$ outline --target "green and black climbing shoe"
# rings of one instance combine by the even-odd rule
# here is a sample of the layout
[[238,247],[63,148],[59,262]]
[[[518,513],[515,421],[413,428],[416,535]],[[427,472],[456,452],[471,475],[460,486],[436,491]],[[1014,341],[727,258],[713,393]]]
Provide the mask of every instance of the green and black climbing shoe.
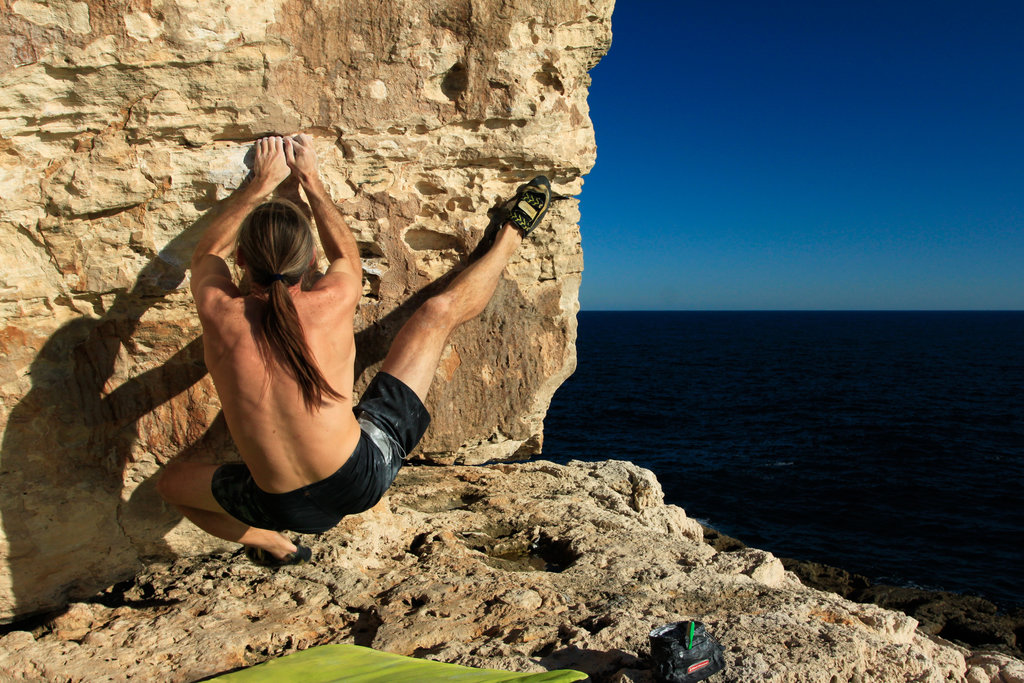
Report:
[[260,566],[275,568],[284,566],[297,565],[303,564],[310,561],[312,556],[311,549],[296,543],[296,551],[292,553],[287,554],[283,559],[279,559],[269,552],[257,547],[251,546],[245,546],[245,554],[250,561]]
[[519,228],[523,233],[524,237],[529,235],[540,223],[547,211],[551,201],[550,183],[547,177],[542,175],[536,177],[520,189],[508,210],[507,221]]

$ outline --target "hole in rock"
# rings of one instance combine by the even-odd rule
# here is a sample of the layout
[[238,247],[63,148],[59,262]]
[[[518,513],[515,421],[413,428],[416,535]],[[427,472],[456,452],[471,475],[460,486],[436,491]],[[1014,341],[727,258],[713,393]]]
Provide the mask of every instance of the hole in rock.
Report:
[[549,63],[544,65],[542,71],[538,71],[534,75],[535,80],[544,86],[552,89],[561,94],[564,94],[564,86],[558,75],[558,69],[553,65]]
[[430,533],[424,532],[415,537],[409,547],[409,552],[413,554],[418,554],[425,544],[430,536]]
[[440,491],[433,495],[425,497],[419,497],[409,500],[402,500],[403,504],[417,511],[425,513],[433,513],[464,509],[469,507],[484,498],[485,496],[470,490],[465,491]]
[[596,634],[613,623],[612,622],[611,618],[605,615],[600,616],[591,616],[578,624],[592,634]]
[[429,197],[435,195],[443,195],[447,193],[447,191],[442,185],[438,185],[426,180],[420,180],[415,186],[417,191],[422,195],[426,195]]
[[364,279],[365,283],[363,296],[373,299],[379,300],[380,296],[380,286],[381,278],[374,273],[364,271]]
[[536,539],[531,539],[530,533],[526,531],[504,532],[500,529],[484,530],[477,532],[467,532],[460,535],[468,547],[486,555],[484,562],[493,567],[507,571],[524,572],[533,572],[537,571],[559,573],[570,567],[580,556],[572,550],[568,541],[552,539],[544,535]]
[[362,241],[357,242],[361,259],[372,259],[385,257],[385,254],[381,246],[375,243]]
[[514,644],[522,642],[522,638],[525,633],[525,629],[521,628],[515,628],[506,634],[504,638],[502,639],[505,644]]
[[443,187],[427,181],[419,181],[415,183],[415,187],[418,192],[425,195],[437,195],[446,193],[446,191]]
[[182,600],[174,598],[158,597],[156,590],[151,584],[142,584],[136,587],[134,580],[130,579],[115,584],[92,598],[89,602],[102,605],[109,608],[130,607],[136,609],[142,609],[178,605]]
[[487,129],[494,130],[505,129],[514,126],[518,128],[523,128],[527,123],[525,119],[499,119],[493,118],[485,120],[484,124]]
[[409,607],[407,613],[412,614],[428,603],[428,599],[427,596],[410,596],[403,601],[407,603]]
[[468,197],[452,197],[446,202],[445,207],[448,211],[454,211],[458,209],[469,212],[474,210],[474,206],[471,199]]
[[441,85],[441,89],[445,96],[454,101],[468,88],[469,80],[468,68],[460,62],[453,65],[446,74],[443,79]]
[[414,228],[406,231],[404,238],[409,247],[416,251],[437,251],[449,249],[457,249],[461,244],[460,240],[454,236],[440,233],[430,230]]
[[[358,616],[355,622],[351,626],[351,636],[355,644],[365,647],[370,647],[377,634],[378,631],[383,621],[373,608],[369,610],[361,610],[357,611]],[[348,608],[348,612],[353,612],[352,608]]]

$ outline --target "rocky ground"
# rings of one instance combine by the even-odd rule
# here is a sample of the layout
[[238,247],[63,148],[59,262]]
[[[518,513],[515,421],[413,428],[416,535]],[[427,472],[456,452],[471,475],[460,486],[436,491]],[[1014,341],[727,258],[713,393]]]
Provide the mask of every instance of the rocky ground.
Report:
[[[868,577],[831,566],[792,558],[780,558],[785,568],[795,574],[807,586],[836,593],[855,602],[868,603],[903,612],[919,622],[918,630],[925,634],[939,636],[971,650],[991,650],[1024,660],[1024,610],[1003,611],[995,604],[981,597],[954,593],[872,583]],[[747,547],[743,542],[705,526],[705,540],[719,551],[734,551]]]
[[1024,681],[1024,663],[1000,653],[977,653],[919,631],[913,618],[806,586],[771,553],[744,547],[719,551],[704,539],[703,529],[678,507],[664,505],[660,486],[652,473],[622,461],[562,465],[543,462],[467,467],[408,466],[380,506],[311,541],[317,558],[313,564],[273,571],[248,564],[238,553],[153,562],[133,580],[114,586],[90,601],[73,604],[63,614],[17,625],[0,638],[0,670],[15,679],[94,681],[147,680],[193,681],[323,643],[350,642],[398,653],[474,666],[529,671],[568,667],[588,672],[594,681],[651,681],[647,632],[656,625],[692,618],[704,621],[725,646],[728,669],[717,681],[967,681],[971,683]]
[[972,649],[983,649],[1001,652],[1024,660],[1024,610],[1018,609],[1008,613],[1000,611],[997,605],[981,597],[881,584],[873,584],[865,577],[842,570],[813,563],[784,559],[784,566],[795,573],[806,585],[835,592],[851,600],[875,604],[890,609],[902,611],[918,621],[920,631],[941,637]]

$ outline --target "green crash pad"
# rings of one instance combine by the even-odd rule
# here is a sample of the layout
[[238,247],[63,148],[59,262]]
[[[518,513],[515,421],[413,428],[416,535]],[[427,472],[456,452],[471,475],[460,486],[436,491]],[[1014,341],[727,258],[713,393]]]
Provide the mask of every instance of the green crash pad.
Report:
[[217,683],[278,683],[282,682],[321,683],[343,682],[348,683],[419,683],[427,681],[447,681],[460,683],[559,683],[584,680],[588,675],[574,670],[560,670],[538,673],[518,673],[498,670],[480,669],[393,654],[351,644],[333,644],[315,647],[260,664],[250,668],[216,677]]

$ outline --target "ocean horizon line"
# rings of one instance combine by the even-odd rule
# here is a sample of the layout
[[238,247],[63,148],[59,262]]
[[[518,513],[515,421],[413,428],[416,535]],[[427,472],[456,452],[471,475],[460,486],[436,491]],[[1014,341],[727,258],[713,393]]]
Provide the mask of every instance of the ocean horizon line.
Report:
[[732,309],[727,308],[715,309],[669,309],[641,308],[637,309],[601,308],[581,308],[578,313],[1024,313],[1024,309],[979,308],[967,309],[896,308],[888,309],[854,308],[845,309],[817,308],[796,308]]

